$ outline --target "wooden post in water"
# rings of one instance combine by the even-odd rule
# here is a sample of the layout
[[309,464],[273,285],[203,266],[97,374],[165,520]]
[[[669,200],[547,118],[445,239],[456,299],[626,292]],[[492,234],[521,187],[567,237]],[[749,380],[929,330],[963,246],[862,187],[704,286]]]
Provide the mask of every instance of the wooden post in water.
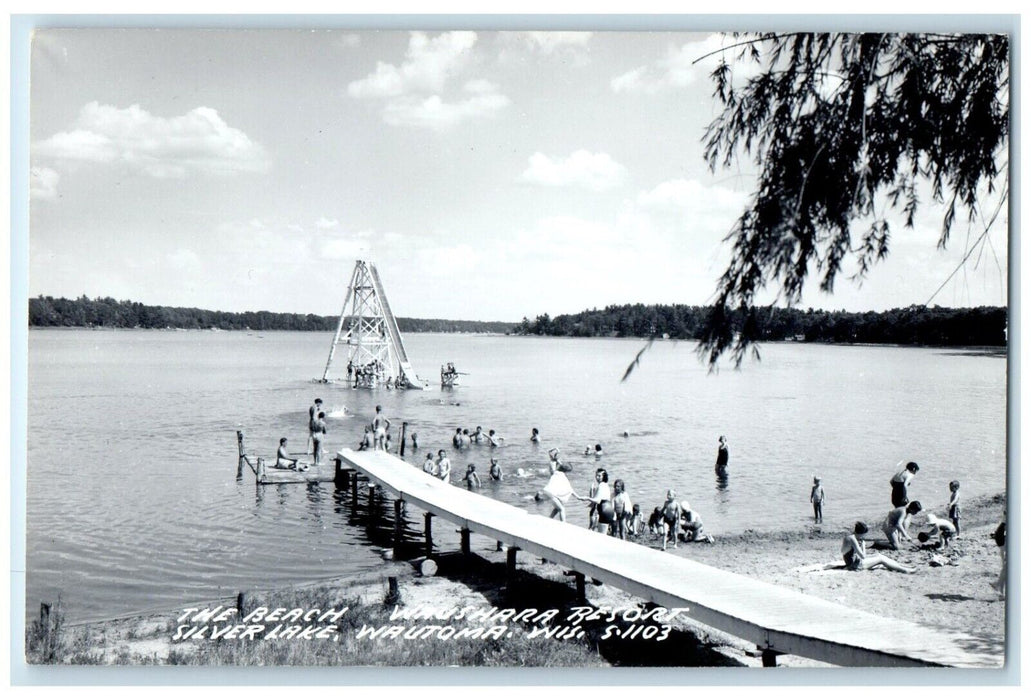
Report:
[[394,504],[394,522],[393,545],[393,553],[395,561],[399,559],[403,543],[403,537],[404,521],[402,513],[404,502],[402,499],[395,499]]
[[471,550],[470,547],[470,529],[462,527],[461,532],[461,551],[463,555],[468,556]]
[[237,479],[242,478],[243,468],[245,461],[245,456],[242,431],[237,430],[238,450],[239,455],[238,462]]
[[266,467],[264,459],[258,456],[257,461],[257,468],[256,473],[258,483],[264,483],[266,476]]
[[352,515],[356,515],[358,510],[358,493],[359,475],[357,470],[352,472],[351,491],[352,501],[351,505],[352,509]]
[[432,556],[432,522],[433,514],[427,511],[424,515],[425,545],[424,546],[425,556],[429,557]]
[[780,653],[771,648],[766,648],[761,650],[762,651],[761,655],[763,667],[777,667],[777,657]]
[[405,454],[405,447],[407,428],[408,423],[403,421],[401,428],[400,438],[399,443],[400,443],[399,454],[403,458]]
[[375,484],[370,483],[368,489],[368,524],[373,524],[375,520],[375,512],[376,508],[375,503],[376,488]]

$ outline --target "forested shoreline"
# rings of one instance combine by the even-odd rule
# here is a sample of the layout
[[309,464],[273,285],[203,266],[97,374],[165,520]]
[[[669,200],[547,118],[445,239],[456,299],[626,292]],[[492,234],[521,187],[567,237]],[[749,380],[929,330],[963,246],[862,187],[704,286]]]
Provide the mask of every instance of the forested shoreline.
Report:
[[[268,331],[275,330],[298,331],[335,331],[340,317],[309,314],[278,313],[266,311],[246,312],[227,312],[190,308],[146,305],[130,301],[117,301],[111,297],[90,299],[84,296],[74,300],[40,296],[29,300],[29,327],[41,328],[56,327],[175,329],[202,329]],[[396,317],[401,332],[445,332],[510,333],[515,324],[508,322],[492,322],[437,319],[419,319]]]
[[[946,346],[1006,346],[1007,307],[955,308],[912,306],[881,312],[855,312],[767,307],[736,315],[732,322],[737,330],[749,325],[760,340]],[[250,312],[228,312],[189,308],[145,305],[135,301],[80,297],[74,300],[41,296],[29,300],[29,327],[38,328],[56,327],[243,330],[334,331],[339,317],[262,311]],[[431,319],[397,318],[401,332],[462,332],[549,336],[592,337],[664,337],[694,341],[712,309],[706,306],[622,304],[551,317],[546,313],[517,323]]]
[[[732,320],[732,327],[737,331],[748,327],[758,340],[769,341],[795,340],[809,342],[950,346],[1006,346],[1007,311],[1005,307],[948,308],[940,307],[911,306],[882,312],[855,312],[771,307],[757,308],[747,313],[737,312]],[[515,334],[584,337],[604,336],[621,337],[663,337],[692,340],[697,338],[713,307],[678,305],[651,305],[636,304],[615,306],[553,317],[543,313],[531,321],[526,317],[511,331]]]

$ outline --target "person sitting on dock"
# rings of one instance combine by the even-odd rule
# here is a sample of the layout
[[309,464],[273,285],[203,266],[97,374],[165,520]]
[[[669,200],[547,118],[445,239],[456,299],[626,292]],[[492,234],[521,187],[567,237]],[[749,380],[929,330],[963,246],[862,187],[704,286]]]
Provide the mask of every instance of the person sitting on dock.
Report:
[[504,477],[503,471],[499,464],[497,459],[492,457],[490,460],[489,476],[494,481],[502,481]]
[[449,459],[447,458],[445,450],[441,449],[438,453],[438,457],[436,465],[437,469],[436,476],[445,482],[449,483],[450,478],[451,466]]
[[277,454],[276,468],[287,469],[297,469],[298,460],[290,457],[287,451],[287,437],[282,437],[279,442],[279,446]]
[[372,448],[374,440],[372,426],[367,424],[364,431],[363,437],[359,444],[358,451],[365,451]]
[[662,547],[663,552],[667,549],[667,539],[672,540],[673,548],[676,549],[682,511],[681,505],[676,499],[676,492],[672,489],[668,489],[666,496],[666,500],[661,509],[663,520],[662,538],[663,536]]
[[325,420],[325,413],[320,411],[317,416],[314,429],[312,433],[314,457],[314,463],[316,466],[321,464],[323,453],[322,444],[327,432]]
[[922,506],[919,501],[913,501],[902,507],[898,507],[889,512],[882,524],[882,530],[888,539],[889,546],[897,551],[901,545],[901,539],[904,538],[913,543],[913,538],[908,531],[908,526],[913,516],[921,512]]
[[470,491],[481,488],[481,483],[476,471],[475,464],[471,463],[467,465],[467,472],[465,476],[466,488]]
[[434,461],[432,452],[428,452],[423,467],[423,471],[427,474],[432,476],[436,476],[437,469]]
[[576,494],[564,472],[570,468],[554,459],[549,462],[550,476],[549,480],[542,490],[536,493],[535,501],[548,500],[554,508],[548,517],[553,518],[557,515],[559,520],[565,522],[566,518],[565,504],[571,496],[581,500],[587,500]]
[[905,566],[888,557],[877,554],[867,554],[864,541],[860,538],[869,532],[868,525],[861,521],[857,521],[851,534],[846,535],[842,542],[841,553],[845,563],[845,568],[851,571],[869,570],[879,566],[893,571],[905,573],[913,573],[914,569]]

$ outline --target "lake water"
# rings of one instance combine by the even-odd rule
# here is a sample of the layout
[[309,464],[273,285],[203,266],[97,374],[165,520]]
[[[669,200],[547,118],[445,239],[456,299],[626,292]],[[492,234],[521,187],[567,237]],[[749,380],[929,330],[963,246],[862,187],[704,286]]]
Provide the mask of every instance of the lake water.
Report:
[[[824,477],[826,529],[889,509],[889,479],[900,459],[921,464],[910,495],[941,511],[951,479],[960,479],[965,500],[1005,490],[1006,359],[917,348],[766,344],[761,362],[712,374],[698,360],[692,343],[656,342],[626,383],[618,381],[643,340],[533,338],[410,333],[405,347],[430,390],[372,392],[310,382],[323,371],[332,333],[34,330],[29,332],[27,519],[27,602],[29,614],[60,594],[71,622],[172,607],[250,588],[263,588],[373,570],[383,562],[363,528],[349,524],[349,498],[329,484],[257,486],[249,470],[237,481],[236,430],[244,430],[249,455],[273,456],[281,435],[299,450],[307,438],[307,407],[320,395],[331,412],[346,407],[355,417],[329,418],[329,449],[355,445],[378,402],[396,429],[404,419],[419,435],[420,453],[405,456],[419,465],[426,452],[447,448],[456,427],[494,429],[508,440],[495,453],[508,476],[502,484],[484,484],[483,493],[545,514],[530,497],[547,479],[513,477],[517,469],[539,470],[553,445],[575,464],[572,486],[585,494],[596,469],[595,459],[579,456],[586,445],[603,444],[609,479],[624,478],[632,499],[648,513],[672,486],[696,508],[713,534],[806,527],[810,520],[809,490],[814,473]],[[452,458],[455,482],[471,461],[485,478],[490,449],[478,446]],[[717,484],[713,470],[718,435],[729,436],[730,482]],[[453,392],[438,389],[439,366],[449,360],[467,374]],[[586,525],[586,508],[573,504],[568,519]],[[539,448],[528,441],[532,426],[544,436]]]

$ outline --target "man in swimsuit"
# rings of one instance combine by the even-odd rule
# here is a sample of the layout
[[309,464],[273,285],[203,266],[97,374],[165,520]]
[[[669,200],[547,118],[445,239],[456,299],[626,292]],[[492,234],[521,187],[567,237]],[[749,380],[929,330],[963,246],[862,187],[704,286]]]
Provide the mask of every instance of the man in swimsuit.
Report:
[[322,411],[322,402],[321,398],[316,398],[313,404],[309,409],[309,423],[308,427],[309,431],[309,443],[312,447],[312,448],[314,454],[314,439],[313,435],[315,430],[315,423],[319,412]]
[[905,506],[909,503],[908,492],[908,488],[914,476],[919,470],[919,466],[914,462],[908,462],[906,466],[894,475],[890,482],[892,490],[891,503],[896,508]]
[[908,532],[908,527],[913,515],[918,514],[922,509],[922,504],[918,501],[913,501],[902,507],[898,507],[890,511],[882,525],[882,530],[888,539],[890,547],[896,550],[900,548],[902,537],[911,542],[913,538]]
[[321,462],[323,453],[322,444],[326,434],[325,413],[320,411],[317,416],[312,434],[313,442],[314,463],[318,466]]
[[375,408],[375,415],[372,422],[374,434],[374,450],[385,450],[387,418],[382,413],[382,407],[378,404]]
[[284,469],[297,469],[298,460],[290,457],[287,451],[287,437],[280,438],[277,456],[276,467]]

